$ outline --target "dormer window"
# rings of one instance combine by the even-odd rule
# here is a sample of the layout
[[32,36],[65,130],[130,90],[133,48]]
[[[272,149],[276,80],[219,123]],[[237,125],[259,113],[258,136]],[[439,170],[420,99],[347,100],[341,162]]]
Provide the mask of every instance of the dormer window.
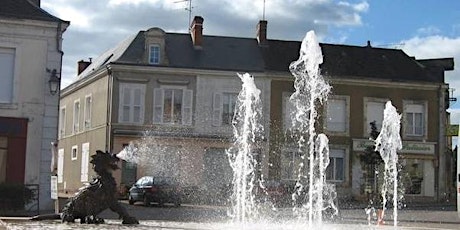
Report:
[[159,64],[160,62],[160,46],[157,44],[152,44],[154,45],[150,45],[149,52],[149,64]]

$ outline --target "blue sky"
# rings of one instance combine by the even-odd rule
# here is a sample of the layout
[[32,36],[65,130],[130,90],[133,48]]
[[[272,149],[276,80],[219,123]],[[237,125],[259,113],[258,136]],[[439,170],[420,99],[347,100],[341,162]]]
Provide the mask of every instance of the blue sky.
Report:
[[[265,0],[266,16],[268,23],[268,39],[296,40],[301,41],[307,31],[314,29],[320,42],[365,46],[368,39],[374,47],[394,48],[402,49],[409,55],[419,59],[453,57],[460,64],[460,1],[455,0],[296,0]],[[146,30],[152,27],[159,27],[168,32],[187,32],[189,16],[185,9],[189,2],[176,2],[180,0],[100,0],[96,1],[80,0],[41,0],[42,7],[54,15],[72,23],[65,33],[63,46],[64,52],[62,78],[62,86],[65,87],[76,79],[77,62],[82,59],[95,58],[127,37],[136,33],[140,30]],[[199,15],[204,17],[204,34],[213,35],[247,37],[255,37],[255,26],[262,17],[264,0],[192,0],[192,16]],[[460,99],[460,65],[455,65],[456,70],[446,73],[446,80],[454,90],[454,95]],[[460,101],[452,105],[453,123],[460,123]]]

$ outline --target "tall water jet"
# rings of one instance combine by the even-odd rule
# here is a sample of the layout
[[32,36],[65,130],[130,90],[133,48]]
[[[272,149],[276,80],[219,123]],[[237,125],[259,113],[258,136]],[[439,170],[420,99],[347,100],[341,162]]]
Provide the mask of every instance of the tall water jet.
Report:
[[329,207],[334,209],[335,213],[338,211],[333,202],[329,202],[325,203],[324,198],[330,199],[335,193],[326,183],[325,171],[329,162],[329,157],[328,140],[325,134],[316,135],[315,124],[317,117],[317,107],[325,103],[332,88],[321,75],[319,65],[323,62],[323,58],[320,46],[313,31],[308,31],[301,44],[299,59],[291,63],[289,68],[295,79],[294,85],[295,91],[290,97],[290,101],[293,106],[292,116],[292,129],[293,137],[297,139],[297,142],[302,161],[298,168],[298,174],[295,191],[292,197],[294,204],[294,212],[298,218],[302,220],[307,219],[309,225],[322,223],[322,212]]
[[402,144],[400,134],[400,123],[401,115],[398,114],[395,108],[389,100],[385,106],[384,113],[384,117],[381,131],[375,141],[375,150],[379,152],[384,162],[384,182],[382,188],[381,194],[383,201],[383,209],[382,216],[383,218],[386,208],[387,198],[389,197],[391,188],[392,189],[394,226],[397,226],[398,189],[398,159],[397,150],[402,150]]
[[235,107],[235,112],[232,123],[233,127],[233,132],[235,140],[231,148],[227,151],[230,163],[234,173],[232,182],[233,186],[233,193],[231,198],[232,206],[232,211],[230,214],[235,222],[240,223],[244,223],[256,217],[258,210],[255,203],[254,191],[256,180],[255,168],[257,163],[253,155],[254,151],[257,147],[257,141],[262,139],[262,134],[263,128],[259,121],[261,113],[260,91],[256,86],[252,76],[247,73],[242,75],[237,74],[242,81],[242,88],[239,94]]

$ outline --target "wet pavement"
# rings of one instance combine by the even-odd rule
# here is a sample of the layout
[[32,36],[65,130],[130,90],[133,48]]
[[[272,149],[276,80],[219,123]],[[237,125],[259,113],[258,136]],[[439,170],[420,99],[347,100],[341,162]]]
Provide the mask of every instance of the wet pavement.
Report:
[[[141,224],[135,229],[238,229],[242,228],[247,229],[291,229],[298,228],[298,225],[288,225],[289,221],[292,220],[291,209],[287,208],[281,208],[276,211],[276,215],[273,215],[269,218],[264,219],[273,224],[259,224],[252,226],[240,226],[228,225],[230,221],[227,212],[227,207],[221,206],[197,205],[189,205],[185,204],[179,207],[175,207],[167,205],[162,207],[155,205],[149,207],[145,207],[140,204],[130,205],[123,201],[123,204],[131,215],[139,219]],[[442,204],[422,206],[414,207],[398,210],[398,229],[460,229],[460,220],[455,206]],[[106,229],[110,228],[115,229],[127,229],[134,226],[123,226],[116,213],[106,210],[100,216],[107,220],[107,224],[97,226],[74,224],[62,224],[58,221],[51,221],[38,223],[30,222],[25,218],[15,217],[1,218],[0,228],[7,229]],[[375,226],[377,217],[370,215],[370,226],[365,210],[361,208],[354,207],[340,210],[338,218],[332,220],[326,220],[327,225],[323,228],[318,229],[394,229],[393,224],[392,210],[387,210],[386,213],[384,226]],[[275,224],[280,222],[283,224]],[[308,227],[301,229],[308,229]]]

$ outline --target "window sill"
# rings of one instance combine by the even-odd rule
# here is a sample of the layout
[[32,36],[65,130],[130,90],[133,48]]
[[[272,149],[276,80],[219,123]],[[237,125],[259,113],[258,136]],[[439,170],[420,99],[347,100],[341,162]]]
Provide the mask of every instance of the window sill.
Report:
[[8,109],[17,110],[18,108],[18,104],[16,103],[0,103],[0,109]]

